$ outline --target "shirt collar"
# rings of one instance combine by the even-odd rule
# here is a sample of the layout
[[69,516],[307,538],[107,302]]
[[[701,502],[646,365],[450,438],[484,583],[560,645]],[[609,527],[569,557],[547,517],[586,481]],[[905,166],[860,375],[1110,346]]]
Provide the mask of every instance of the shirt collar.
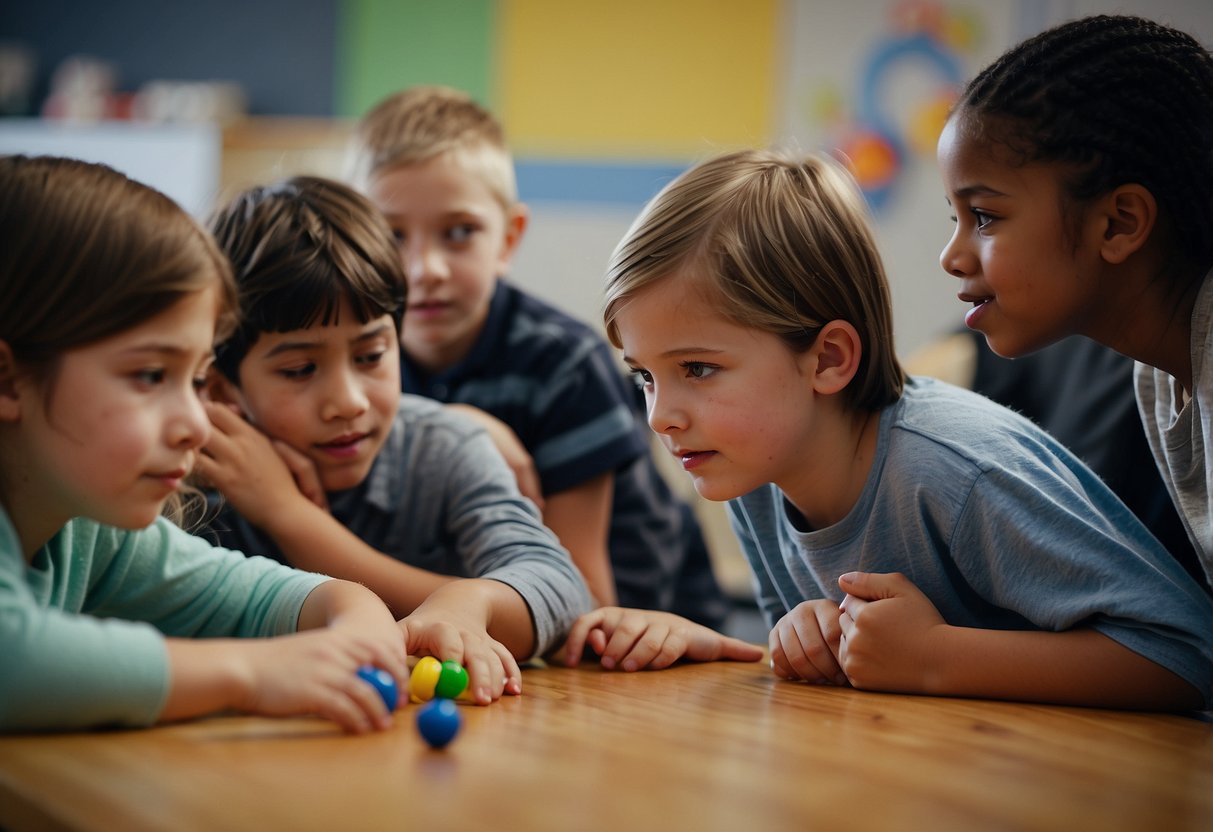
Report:
[[468,354],[463,360],[440,372],[428,375],[402,352],[401,359],[402,386],[405,391],[443,400],[447,397],[433,394],[433,388],[439,385],[448,389],[475,375],[498,356],[501,341],[505,336],[509,315],[510,298],[514,292],[503,279],[498,279],[491,297],[487,316],[479,336]]

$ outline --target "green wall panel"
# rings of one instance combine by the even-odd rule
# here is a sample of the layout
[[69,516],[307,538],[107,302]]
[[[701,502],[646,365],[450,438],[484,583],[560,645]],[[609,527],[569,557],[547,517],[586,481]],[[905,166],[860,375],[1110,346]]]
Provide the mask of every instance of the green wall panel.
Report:
[[336,115],[357,118],[387,94],[415,84],[443,84],[464,90],[491,108],[497,95],[492,82],[495,59],[495,0],[339,0],[335,96]]

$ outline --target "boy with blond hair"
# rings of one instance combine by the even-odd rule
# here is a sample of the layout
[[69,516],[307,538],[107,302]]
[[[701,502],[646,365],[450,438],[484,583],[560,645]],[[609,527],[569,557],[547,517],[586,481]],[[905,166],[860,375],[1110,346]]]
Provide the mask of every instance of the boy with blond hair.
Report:
[[599,604],[670,610],[714,627],[722,624],[727,606],[713,575],[703,536],[688,505],[675,497],[655,466],[636,391],[618,368],[606,342],[589,327],[503,279],[528,226],[528,208],[518,200],[513,164],[500,123],[466,94],[443,87],[415,87],[388,97],[362,118],[355,140],[354,179],[385,215],[396,236],[408,286],[408,300],[401,332],[403,391],[475,408],[516,472],[524,491],[536,495],[544,520],[570,552]]

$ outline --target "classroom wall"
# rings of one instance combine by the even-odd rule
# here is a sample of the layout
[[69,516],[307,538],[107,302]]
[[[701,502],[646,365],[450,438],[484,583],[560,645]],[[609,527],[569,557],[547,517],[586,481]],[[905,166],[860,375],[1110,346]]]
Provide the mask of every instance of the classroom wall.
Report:
[[[593,323],[597,321],[600,279],[610,252],[646,199],[687,165],[714,152],[745,145],[782,145],[846,153],[866,190],[892,284],[898,350],[904,355],[960,324],[963,309],[936,260],[951,228],[933,162],[933,142],[955,87],[1010,44],[1055,22],[1087,13],[1125,11],[1168,21],[1213,44],[1213,4],[1205,0],[938,0],[616,0],[611,3],[569,3],[564,0],[279,0],[160,3],[153,0],[45,0],[36,4],[0,4],[0,41],[21,41],[34,49],[41,63],[35,96],[44,95],[52,68],[70,54],[89,53],[114,62],[127,89],[154,78],[238,80],[246,89],[251,114],[349,119],[388,92],[413,83],[444,83],[463,88],[500,113],[516,151],[521,194],[533,210],[532,225],[515,263],[515,279]],[[0,118],[0,147],[28,140],[8,138]],[[278,161],[265,176],[293,173]],[[307,171],[341,175],[334,162],[330,169]]]

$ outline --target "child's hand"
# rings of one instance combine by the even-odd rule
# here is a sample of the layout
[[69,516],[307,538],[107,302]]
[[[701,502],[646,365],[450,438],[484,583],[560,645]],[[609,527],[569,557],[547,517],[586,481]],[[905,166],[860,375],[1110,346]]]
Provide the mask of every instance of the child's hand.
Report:
[[262,528],[269,528],[282,509],[282,501],[302,495],[295,476],[283,455],[277,451],[269,438],[226,405],[206,402],[205,407],[213,428],[210,438],[198,456],[197,467],[200,474],[222,493],[227,501],[253,524]]
[[429,655],[441,660],[450,660],[462,664],[468,672],[468,690],[476,704],[487,705],[497,700],[505,693],[516,695],[521,694],[521,673],[515,658],[505,646],[488,635],[485,625],[477,616],[448,603],[441,590],[432,595],[411,614],[398,623],[404,634],[407,654],[420,656]]
[[327,496],[313,461],[281,440],[275,439],[271,441],[272,446],[289,470],[299,491],[310,501],[324,511],[328,511]]
[[403,656],[390,659],[366,640],[339,629],[321,629],[253,643],[265,649],[250,664],[254,674],[250,688],[251,696],[241,710],[271,716],[283,716],[312,714],[332,720],[349,732],[360,733],[392,727],[392,718],[378,692],[356,674],[362,665],[389,666],[395,664],[401,667],[393,674],[401,690],[407,688],[407,676],[403,670]]
[[768,637],[772,670],[778,676],[785,679],[802,680],[816,684],[846,685],[848,681],[839,660],[839,647],[841,634],[839,606],[825,599],[802,602],[778,621]]
[[671,613],[614,607],[602,607],[582,616],[573,624],[563,650],[563,662],[570,667],[580,662],[587,643],[601,658],[601,665],[608,669],[620,668],[626,671],[666,668],[682,657],[692,661],[713,661],[717,660],[756,661],[764,655],[761,647],[727,636]]
[[932,673],[935,641],[934,634],[941,634],[947,625],[933,604],[910,580],[900,573],[873,573],[851,572],[839,577],[840,588],[847,594],[841,605],[839,621],[843,635],[839,652],[840,661],[853,686],[864,689],[924,692],[926,688],[924,677]]

